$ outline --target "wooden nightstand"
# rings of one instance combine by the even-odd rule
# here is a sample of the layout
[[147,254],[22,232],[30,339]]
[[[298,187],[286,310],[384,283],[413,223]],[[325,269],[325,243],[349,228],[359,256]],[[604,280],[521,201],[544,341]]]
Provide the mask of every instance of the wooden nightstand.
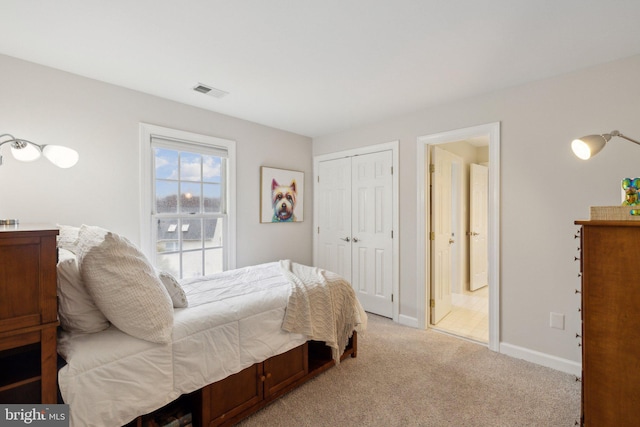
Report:
[[57,284],[56,273],[57,254],[56,237],[59,231],[54,225],[0,225],[0,403],[57,403],[57,368],[56,331],[58,325],[56,291]]

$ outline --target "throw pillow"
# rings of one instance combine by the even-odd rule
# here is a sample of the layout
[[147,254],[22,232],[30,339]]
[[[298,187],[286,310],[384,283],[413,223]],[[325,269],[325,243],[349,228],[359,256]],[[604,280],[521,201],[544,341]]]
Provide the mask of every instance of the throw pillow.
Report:
[[57,278],[58,312],[61,325],[63,329],[70,332],[93,333],[101,331],[109,327],[109,323],[107,319],[97,307],[85,287],[79,271],[76,256],[68,250],[64,249],[58,249]]
[[173,322],[173,311],[172,302],[167,291],[143,253],[126,238],[98,227],[93,227],[84,225],[80,227],[78,242],[80,273],[90,294],[93,298],[97,306],[111,323],[124,332],[137,338],[159,343],[166,343],[171,341]]
[[182,287],[177,280],[173,275],[169,273],[164,271],[160,271],[158,275],[161,281],[165,287],[172,301],[174,308],[184,308],[188,306],[188,303],[186,295]]
[[76,244],[80,227],[57,224],[59,230],[59,234],[57,237],[57,244],[58,248],[65,249],[74,253],[76,253]]

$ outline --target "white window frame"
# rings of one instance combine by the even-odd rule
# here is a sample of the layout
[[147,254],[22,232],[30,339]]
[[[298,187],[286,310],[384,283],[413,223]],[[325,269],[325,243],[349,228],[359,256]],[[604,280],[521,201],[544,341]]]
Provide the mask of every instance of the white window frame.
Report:
[[152,169],[153,161],[152,138],[157,138],[186,143],[184,149],[188,152],[188,144],[202,145],[206,147],[225,149],[227,153],[225,188],[226,199],[223,204],[226,208],[226,225],[223,237],[224,269],[228,270],[236,268],[236,152],[235,141],[168,128],[144,123],[140,123],[140,157],[141,161],[140,170],[140,248],[151,261],[155,262],[155,252],[153,245],[156,225],[153,218],[154,183],[153,179],[154,175]]

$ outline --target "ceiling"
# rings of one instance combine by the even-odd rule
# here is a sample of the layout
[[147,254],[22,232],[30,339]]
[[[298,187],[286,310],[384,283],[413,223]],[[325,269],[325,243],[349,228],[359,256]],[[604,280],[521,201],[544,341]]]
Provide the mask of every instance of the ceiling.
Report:
[[[329,0],[319,1],[295,0],[0,0],[2,23],[0,53],[314,138],[495,90],[576,70],[640,53],[640,0]],[[198,82],[229,93],[219,99],[191,90]]]

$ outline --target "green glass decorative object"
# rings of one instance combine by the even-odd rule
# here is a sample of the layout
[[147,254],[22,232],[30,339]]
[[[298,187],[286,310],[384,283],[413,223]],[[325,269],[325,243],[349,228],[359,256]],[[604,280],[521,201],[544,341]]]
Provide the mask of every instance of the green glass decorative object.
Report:
[[624,178],[621,182],[621,186],[625,194],[625,198],[623,202],[622,201],[622,206],[635,206],[640,205],[640,201],[638,192],[640,188],[640,178]]

